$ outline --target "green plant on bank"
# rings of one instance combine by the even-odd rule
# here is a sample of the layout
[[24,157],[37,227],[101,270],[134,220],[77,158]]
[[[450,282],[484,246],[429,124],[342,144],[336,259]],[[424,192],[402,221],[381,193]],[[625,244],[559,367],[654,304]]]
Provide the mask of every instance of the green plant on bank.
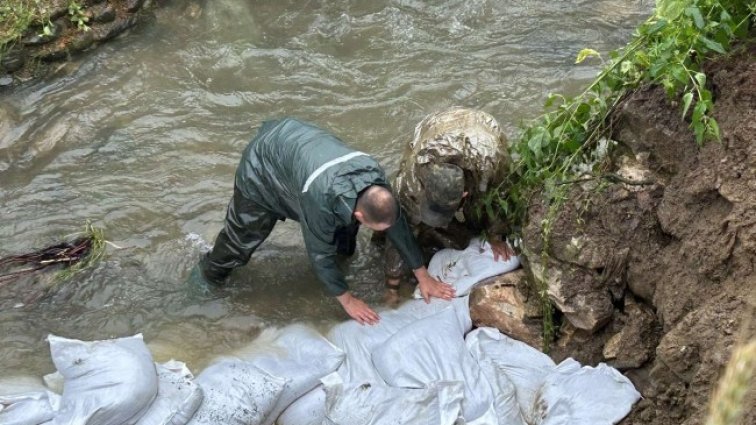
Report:
[[45,4],[46,2],[42,0],[4,0],[0,6],[0,47],[13,43],[22,36],[31,25],[36,22],[49,22],[49,17],[50,11],[46,9]]
[[77,28],[84,31],[89,31],[90,27],[86,24],[89,20],[84,11],[85,7],[81,5],[75,0],[70,0],[68,4],[68,12],[71,22],[77,24]]
[[109,242],[105,238],[103,228],[94,227],[88,220],[83,231],[68,236],[83,237],[90,240],[91,245],[87,254],[84,258],[72,265],[58,272],[56,278],[59,280],[67,280],[77,273],[83,270],[91,267],[98,263],[103,257],[106,251],[106,246]]
[[[541,193],[550,211],[557,211],[567,196],[568,182],[578,176],[587,174],[601,178],[601,162],[596,157],[596,150],[602,140],[606,146],[611,124],[608,119],[625,95],[645,84],[660,84],[670,97],[678,100],[683,118],[688,119],[698,144],[720,139],[719,126],[712,116],[713,101],[702,66],[704,59],[729,52],[734,40],[747,38],[756,18],[756,3],[742,0],[658,0],[655,13],[637,29],[631,42],[623,48],[609,53],[606,59],[593,49],[584,49],[578,54],[577,63],[595,55],[604,63],[604,68],[587,88],[573,97],[550,93],[545,103],[546,112],[522,131],[520,136],[510,149],[514,160],[508,175],[484,198],[480,209],[490,216],[501,215],[517,233],[525,221],[528,206],[534,194]],[[552,329],[550,303],[544,299],[544,329]],[[544,246],[548,246],[552,219],[543,228]],[[545,276],[537,292],[546,297]]]
[[[35,26],[40,26],[40,35],[52,35],[54,26],[50,19],[53,10],[49,0],[1,0],[0,5],[0,59],[4,52],[26,34],[29,28]],[[89,19],[85,13],[85,7],[78,0],[68,0],[67,9],[70,21],[77,25],[79,29],[85,31],[89,29],[87,23]]]

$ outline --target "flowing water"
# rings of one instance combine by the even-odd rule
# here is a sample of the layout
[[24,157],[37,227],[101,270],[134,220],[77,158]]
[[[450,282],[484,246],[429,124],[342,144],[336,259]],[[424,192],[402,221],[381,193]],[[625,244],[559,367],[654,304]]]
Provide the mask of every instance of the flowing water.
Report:
[[[451,105],[480,108],[496,116],[512,138],[519,122],[537,116],[548,92],[577,93],[598,71],[598,63],[574,65],[575,54],[585,46],[604,52],[627,43],[634,27],[650,13],[652,2],[620,0],[452,0],[294,1],[214,0],[185,7],[186,1],[155,11],[156,19],[62,67],[51,77],[0,95],[0,257],[44,247],[82,228],[88,218],[120,249],[110,246],[104,261],[70,280],[56,283],[48,273],[0,287],[0,377],[19,374],[41,375],[52,370],[45,338],[48,333],[83,339],[102,339],[142,332],[158,360],[176,357],[197,370],[215,355],[227,352],[251,340],[264,327],[304,321],[323,327],[346,317],[336,302],[324,296],[308,262],[297,223],[284,222],[226,288],[206,295],[185,282],[202,249],[212,242],[221,226],[240,153],[262,120],[290,114],[323,125],[360,150],[373,154],[392,173],[416,123],[426,114]],[[347,279],[356,292],[377,306],[381,303],[382,277],[380,252],[362,231],[357,256],[348,264]]]

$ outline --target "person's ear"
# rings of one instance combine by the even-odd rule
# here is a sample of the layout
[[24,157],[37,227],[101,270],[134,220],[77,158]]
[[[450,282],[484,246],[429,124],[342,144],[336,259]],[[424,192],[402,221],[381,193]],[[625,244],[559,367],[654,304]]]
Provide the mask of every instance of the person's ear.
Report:
[[360,211],[355,210],[354,212],[354,216],[356,220],[362,224],[364,224],[364,216],[362,212]]

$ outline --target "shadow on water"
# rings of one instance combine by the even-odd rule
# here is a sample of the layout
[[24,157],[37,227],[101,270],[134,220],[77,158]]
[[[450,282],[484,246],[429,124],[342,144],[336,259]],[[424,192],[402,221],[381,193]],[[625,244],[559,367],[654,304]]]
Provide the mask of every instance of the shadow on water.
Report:
[[[79,229],[88,218],[122,249],[110,249],[104,262],[66,282],[54,284],[44,275],[0,288],[0,374],[43,374],[52,370],[45,335],[52,333],[84,339],[107,338],[142,332],[159,360],[176,357],[196,368],[212,356],[241,346],[265,327],[305,320],[323,328],[346,317],[337,304],[323,295],[308,262],[297,223],[281,223],[246,268],[236,272],[230,285],[206,295],[191,291],[186,281],[204,243],[211,242],[220,229],[239,154],[262,119],[290,114],[319,123],[361,150],[374,154],[391,173],[415,124],[427,113],[452,105],[482,108],[498,118],[512,137],[519,122],[538,114],[548,91],[575,92],[598,72],[596,64],[574,65],[575,53],[586,46],[604,52],[624,44],[637,24],[652,10],[651,2],[621,0],[500,2],[488,0],[446,0],[434,5],[412,0],[351,1],[272,1],[222,0],[156,10],[156,21],[74,60],[53,76],[4,94],[0,107],[0,256],[30,251]],[[381,303],[381,255],[365,233],[360,235],[359,252],[346,273],[354,289],[374,304]],[[47,286],[47,296],[36,302],[24,302]]]

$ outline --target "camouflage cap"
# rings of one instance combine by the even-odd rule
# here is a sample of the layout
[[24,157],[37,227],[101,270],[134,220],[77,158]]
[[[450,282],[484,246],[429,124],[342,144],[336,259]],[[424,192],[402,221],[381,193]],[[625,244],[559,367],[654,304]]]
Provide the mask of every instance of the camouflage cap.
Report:
[[420,213],[422,222],[431,227],[446,227],[451,221],[462,200],[465,189],[465,179],[463,170],[458,166],[447,163],[436,164],[430,163],[419,165],[417,176],[423,188],[423,197],[420,201]]

